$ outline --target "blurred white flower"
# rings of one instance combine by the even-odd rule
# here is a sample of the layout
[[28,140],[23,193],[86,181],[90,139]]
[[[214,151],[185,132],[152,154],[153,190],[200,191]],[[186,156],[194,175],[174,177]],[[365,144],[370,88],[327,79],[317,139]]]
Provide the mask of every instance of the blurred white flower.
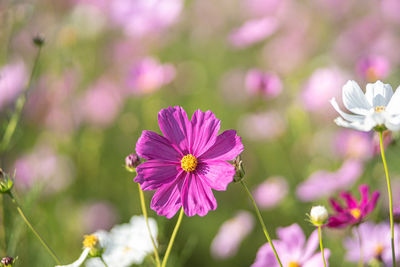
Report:
[[342,117],[338,117],[335,121],[337,125],[362,131],[368,132],[377,127],[382,128],[386,128],[392,131],[400,130],[400,90],[396,90],[394,94],[391,86],[378,81],[372,84],[370,82],[366,87],[366,93],[364,94],[359,86],[356,82],[351,80],[346,83],[343,87],[343,96],[342,96],[344,105],[347,109],[356,114],[348,114],[342,111],[334,98],[331,100],[331,104]]
[[328,218],[328,213],[327,209],[323,206],[313,206],[310,212],[310,221],[316,226],[320,226],[326,223],[326,222]]

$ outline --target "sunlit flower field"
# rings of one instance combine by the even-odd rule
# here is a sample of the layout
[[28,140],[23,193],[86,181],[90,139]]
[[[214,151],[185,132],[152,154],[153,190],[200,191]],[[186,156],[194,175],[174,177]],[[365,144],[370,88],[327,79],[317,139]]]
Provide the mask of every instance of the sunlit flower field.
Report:
[[400,148],[399,144],[400,112],[400,1],[396,0],[186,0],[75,0],[53,1],[0,0],[0,267],[52,266],[123,267],[135,266],[176,267],[232,266],[273,267],[373,267],[400,266]]

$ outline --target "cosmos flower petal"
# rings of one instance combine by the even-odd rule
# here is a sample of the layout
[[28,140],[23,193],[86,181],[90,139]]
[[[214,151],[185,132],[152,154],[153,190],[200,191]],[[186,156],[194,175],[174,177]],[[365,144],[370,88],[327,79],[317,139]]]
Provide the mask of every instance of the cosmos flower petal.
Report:
[[366,205],[364,212],[367,214],[373,211],[380,196],[380,193],[377,191],[376,191],[372,193],[370,201]]
[[290,244],[290,249],[294,249],[295,250],[300,249],[304,246],[305,242],[305,236],[302,230],[298,224],[294,224],[292,225],[287,227],[279,228],[277,230],[277,234],[279,238],[279,239],[288,244]]
[[[317,253],[312,256],[312,257],[302,264],[302,267],[309,267],[324,266],[323,261],[321,254],[322,253]],[[324,254],[326,261],[326,266],[328,267],[329,265],[329,261],[328,261],[330,254],[330,250],[328,249],[324,249]]]
[[92,248],[85,248],[82,252],[82,253],[78,259],[74,262],[70,264],[66,265],[58,265],[55,267],[79,267],[84,263],[88,256],[91,249]]
[[189,121],[186,113],[183,108],[177,106],[175,107],[169,107],[166,109],[162,109],[158,114],[158,118],[160,129],[164,136],[171,142],[172,146],[184,154],[189,153],[190,149],[189,145],[190,143],[189,137],[191,137],[191,125]]
[[339,126],[347,128],[349,128],[361,131],[368,132],[372,130],[376,125],[373,121],[374,120],[367,120],[360,122],[359,121],[353,122],[349,122],[344,120],[340,117],[339,117],[335,119],[335,123]]
[[232,160],[243,151],[243,145],[241,141],[241,138],[237,135],[235,130],[228,130],[219,135],[218,135],[216,140],[212,147],[199,157],[200,159],[205,160]]
[[[385,125],[388,129],[392,131],[396,131],[400,130],[400,116],[389,116],[391,115],[387,116],[385,123]],[[399,104],[400,106],[400,103]]]
[[341,192],[340,195],[340,197],[344,199],[346,202],[348,207],[351,209],[357,208],[358,204],[357,201],[358,200],[349,193],[347,192]]
[[155,159],[161,159],[169,161],[179,161],[180,154],[177,150],[172,147],[170,142],[164,137],[154,132],[150,131],[143,131],[136,145],[136,153],[141,157],[148,160]]
[[201,155],[206,151],[214,144],[216,139],[218,135],[218,132],[220,128],[220,120],[216,118],[214,114],[210,111],[202,112],[201,110],[197,110],[193,115],[191,121],[192,130],[191,147],[191,153],[194,155]]
[[378,82],[367,84],[366,89],[366,93],[365,95],[368,101],[372,107],[382,106],[385,107],[387,106],[390,100],[393,95],[393,91],[391,86],[389,84],[385,84],[380,81],[376,81]]
[[171,218],[174,216],[181,206],[181,193],[183,184],[186,174],[185,172],[181,172],[178,176],[176,180],[168,184],[164,184],[157,190],[152,199],[151,204],[151,208],[156,211],[158,215],[166,216],[167,218]]
[[199,164],[196,174],[210,187],[215,190],[224,191],[227,189],[228,184],[232,181],[235,174],[235,169],[233,165],[225,161],[209,161]]
[[367,204],[368,203],[369,193],[369,189],[368,185],[362,184],[364,185],[360,185],[359,188],[361,198],[360,199],[360,205],[363,206]]
[[193,215],[205,216],[209,210],[216,210],[217,204],[213,194],[211,188],[202,182],[200,178],[195,175],[190,173],[185,179],[185,183],[182,190],[182,204],[186,215],[189,216],[195,216]]
[[335,199],[332,198],[329,200],[334,210],[338,212],[343,212],[343,208],[341,206]]
[[342,97],[344,106],[349,110],[354,113],[362,115],[367,115],[369,111],[372,107],[368,102],[364,94],[358,84],[355,81],[349,80],[343,87]]
[[337,103],[335,98],[332,98],[330,102],[331,104],[338,113],[346,120],[352,122],[359,121],[363,121],[365,118],[365,116],[359,115],[353,115],[346,113],[342,111]]
[[318,230],[314,230],[307,240],[306,246],[304,250],[303,254],[300,260],[302,262],[311,257],[315,250],[317,249],[319,242]]
[[386,110],[389,114],[394,115],[399,115],[400,113],[400,85],[396,90],[386,108]]
[[160,187],[164,184],[168,184],[173,181],[177,177],[179,172],[178,165],[172,163],[159,160],[149,160],[136,167],[137,175],[134,180],[134,181],[141,184],[141,188],[144,190],[155,190]]

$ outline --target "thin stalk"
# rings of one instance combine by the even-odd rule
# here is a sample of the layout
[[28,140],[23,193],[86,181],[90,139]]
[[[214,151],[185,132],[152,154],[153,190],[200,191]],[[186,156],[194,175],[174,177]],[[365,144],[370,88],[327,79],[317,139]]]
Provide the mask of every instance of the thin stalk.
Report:
[[0,230],[0,236],[2,244],[2,255],[6,255],[8,254],[7,247],[7,242],[5,226],[5,206],[4,199],[5,201],[4,194],[2,194],[1,198],[1,202],[0,206],[1,212],[2,224]]
[[183,215],[184,213],[183,206],[180,211],[180,213],[176,224],[170,239],[165,255],[163,260],[162,263],[161,267],[165,267],[167,263],[168,258],[172,248],[175,238],[179,228],[182,221]]
[[25,215],[23,211],[15,198],[11,192],[10,190],[8,193],[12,201],[16,206],[18,212],[24,221],[37,238],[46,249],[48,252],[53,258],[58,265],[61,265],[61,263],[57,256],[56,256],[54,252],[47,244],[42,238],[40,235],[34,228]]
[[250,199],[253,205],[260,223],[264,232],[265,235],[271,247],[280,266],[283,267],[283,266],[275,248],[271,239],[268,233],[267,229],[263,220],[260,212],[253,197],[252,197],[251,193],[246,185],[242,179],[240,182],[244,188]]
[[100,259],[105,266],[105,267],[109,267],[108,266],[104,259],[102,255],[101,254]]
[[360,258],[358,264],[359,267],[363,267],[364,265],[364,253],[362,245],[362,238],[360,233],[359,226],[355,228],[357,233],[358,237],[360,252]]
[[325,267],[326,267],[326,262],[324,253],[324,249],[322,241],[322,235],[321,226],[318,226],[319,240],[321,253],[322,255],[324,266]]
[[394,236],[394,230],[393,209],[392,192],[391,188],[390,181],[386,159],[384,149],[383,139],[383,135],[382,131],[379,131],[380,145],[381,154],[385,172],[388,190],[389,202],[390,215],[391,235],[391,241],[392,255],[393,267],[397,266],[396,265],[395,253]]
[[156,244],[151,232],[151,229],[149,224],[147,211],[145,203],[144,194],[139,183],[138,184],[139,193],[140,197],[141,207],[143,215],[145,218],[147,228],[153,245],[154,253],[155,258],[157,266],[160,267],[161,265],[159,255],[158,253]]
[[16,103],[15,110],[12,115],[9,122],[8,123],[4,134],[1,142],[0,149],[2,152],[7,150],[10,143],[12,137],[14,133],[21,115],[23,107],[24,107],[26,100],[26,94],[29,89],[30,89],[34,75],[36,71],[40,56],[41,50],[41,46],[39,46],[37,52],[32,69],[27,87],[26,88],[23,93],[19,96]]

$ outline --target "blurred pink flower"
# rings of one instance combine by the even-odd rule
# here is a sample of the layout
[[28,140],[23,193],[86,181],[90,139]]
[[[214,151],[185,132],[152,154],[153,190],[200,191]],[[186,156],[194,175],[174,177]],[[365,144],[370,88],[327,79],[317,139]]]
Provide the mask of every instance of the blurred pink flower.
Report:
[[100,202],[95,202],[87,205],[83,207],[82,212],[83,228],[84,232],[91,233],[100,230],[107,230],[111,229],[114,224],[116,223],[117,217],[116,211],[113,205],[108,202],[104,201],[98,201]]
[[332,110],[329,105],[329,100],[334,97],[339,97],[341,93],[341,89],[343,85],[346,81],[346,77],[344,73],[338,69],[334,67],[328,68],[323,68],[315,70],[311,76],[306,83],[301,93],[301,98],[303,105],[306,110],[319,112],[317,113],[321,115],[321,111],[324,111],[323,114],[329,113],[334,114]]
[[381,6],[383,13],[383,18],[388,19],[392,22],[399,23],[400,23],[400,19],[399,15],[400,9],[400,2],[397,0],[386,0],[384,1],[380,1],[379,4]]
[[379,80],[385,79],[388,75],[391,69],[389,61],[384,57],[380,56],[368,56],[360,59],[357,63],[357,71],[360,76],[368,82],[375,82]]
[[258,69],[252,69],[247,72],[245,83],[247,91],[251,94],[256,95],[260,95],[266,98],[271,98],[275,97],[281,93],[282,89],[282,83],[280,79],[276,74],[267,72],[263,72]]
[[259,185],[257,187],[253,192],[254,198],[258,206],[262,209],[267,209],[272,208],[279,204],[284,198],[288,192],[288,185],[286,181],[283,177],[272,177],[269,178]]
[[239,211],[233,218],[223,223],[214,239],[213,239],[210,250],[213,257],[219,259],[225,259],[234,256],[237,252],[241,242],[252,230],[254,226],[254,219],[252,214],[246,211]]
[[357,179],[361,176],[363,169],[363,164],[359,161],[351,159],[344,162],[341,168],[335,172],[330,172],[323,170],[317,171],[312,174],[307,180],[298,185],[296,190],[296,194],[301,201],[306,202],[313,201],[325,197],[329,196],[335,192],[342,189],[346,189],[354,184]]
[[236,29],[231,33],[229,37],[229,41],[234,47],[239,48],[245,48],[261,41],[272,35],[276,31],[278,27],[278,23],[276,19],[271,17],[263,17],[265,18],[250,20],[248,21],[240,27]]
[[239,132],[246,138],[254,141],[265,140],[270,140],[278,137],[284,133],[286,129],[286,125],[284,120],[279,112],[273,111],[260,113],[249,114],[242,116],[239,121]]
[[340,131],[336,136],[334,144],[334,148],[338,154],[342,157],[347,158],[351,158],[365,160],[371,158],[373,154],[373,145],[372,138],[371,134],[365,132],[357,131],[353,131],[345,129]]
[[49,145],[40,144],[35,146],[31,153],[25,154],[18,158],[14,164],[14,167],[16,171],[16,180],[15,184],[18,189],[25,190],[29,190],[35,186],[42,186],[46,194],[55,193],[62,190],[69,185],[73,178],[73,165],[69,158],[63,155],[57,154]]
[[285,1],[283,0],[243,0],[245,8],[253,15],[256,16],[275,15],[279,12],[279,8],[283,6]]
[[183,3],[182,0],[113,0],[110,5],[110,16],[112,21],[117,25],[122,27],[126,35],[139,38],[149,34],[159,33],[177,21],[183,7]]
[[5,106],[9,104],[17,98],[19,94],[23,91],[28,79],[26,69],[24,63],[21,61],[16,61],[16,62],[3,66],[0,70],[0,110],[2,110]]
[[[345,258],[351,262],[359,262],[361,254],[363,257],[363,262],[367,263],[374,259],[384,262],[385,266],[392,266],[392,258],[390,225],[385,223],[375,224],[371,222],[365,222],[358,227],[358,229],[352,228],[353,236],[351,237],[347,237],[344,242],[344,246],[347,251]],[[399,230],[398,225],[394,225],[395,236],[394,234],[395,244],[399,244]],[[399,251],[400,250],[396,249],[395,254],[398,259]],[[360,248],[360,239],[361,241],[361,251]]]
[[135,94],[151,93],[159,89],[163,86],[171,82],[175,77],[175,69],[173,65],[169,64],[162,64],[156,59],[149,57],[135,63],[131,68],[127,80],[128,91],[129,91]]
[[[302,230],[298,224],[294,224],[287,227],[279,228],[277,229],[277,233],[279,240],[273,240],[274,245],[281,260],[283,265],[290,267],[294,266],[315,267],[319,267],[323,266],[323,261],[320,252],[315,252],[318,248],[318,230],[314,230],[306,242],[305,236]],[[278,261],[276,259],[269,243],[267,243],[261,247],[257,253],[256,260],[250,267],[279,267]],[[327,261],[327,267],[329,263],[328,261],[330,254],[329,249],[324,249],[324,254]]]
[[116,117],[119,113],[122,100],[120,95],[121,93],[117,87],[113,83],[105,79],[101,79],[98,81],[87,90],[80,100],[78,100],[77,105],[78,105],[77,109],[80,120],[88,123],[102,127],[105,127],[112,123]]

